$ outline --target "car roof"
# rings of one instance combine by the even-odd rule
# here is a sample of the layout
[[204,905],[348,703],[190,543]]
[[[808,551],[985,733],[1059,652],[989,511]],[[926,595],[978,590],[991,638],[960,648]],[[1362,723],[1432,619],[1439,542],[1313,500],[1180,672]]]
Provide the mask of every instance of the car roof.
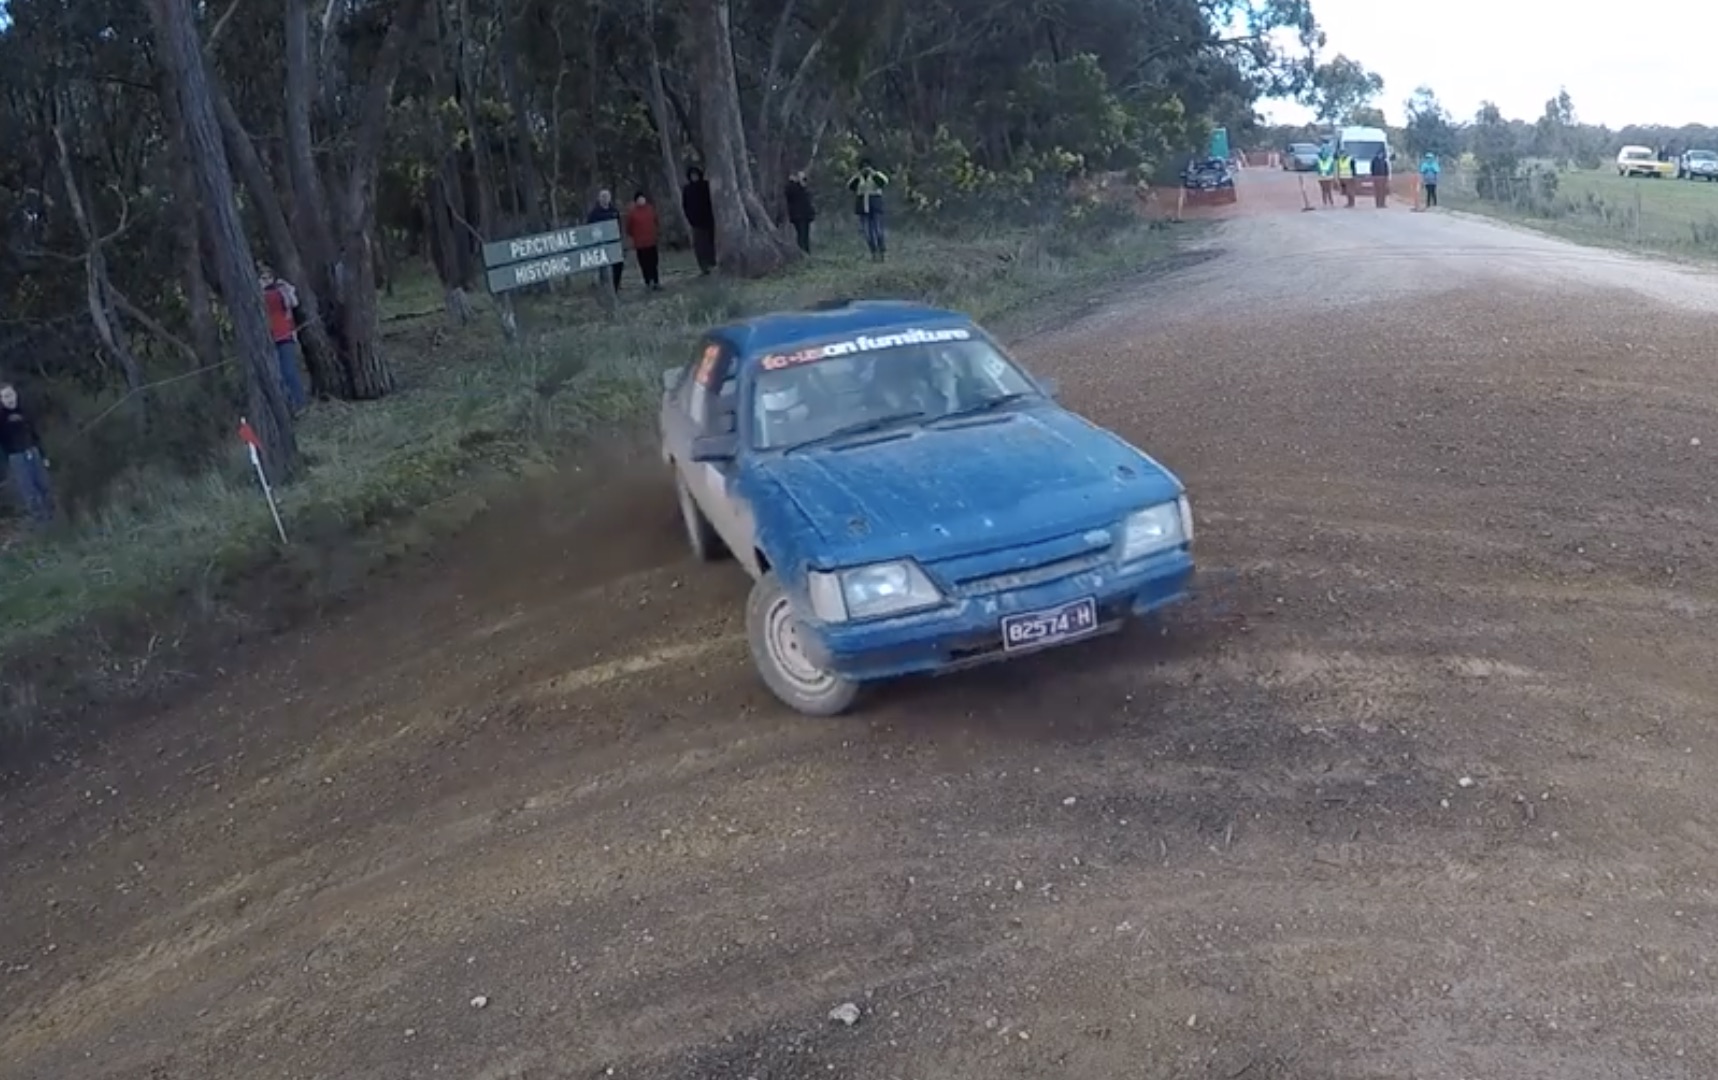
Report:
[[875,331],[897,330],[915,326],[973,325],[973,319],[961,312],[910,301],[892,300],[838,300],[807,310],[771,313],[716,327],[709,332],[709,337],[724,342],[741,357],[755,356],[818,340],[855,336]]

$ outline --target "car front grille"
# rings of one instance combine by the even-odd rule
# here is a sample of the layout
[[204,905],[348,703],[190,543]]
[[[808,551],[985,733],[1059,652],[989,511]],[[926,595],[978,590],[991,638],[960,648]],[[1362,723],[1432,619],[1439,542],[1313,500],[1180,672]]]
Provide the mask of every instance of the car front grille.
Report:
[[956,594],[965,597],[976,597],[1036,586],[1098,569],[1110,562],[1114,539],[1110,530],[1100,528],[1060,536],[1015,548],[941,561],[931,565],[930,570],[950,585]]

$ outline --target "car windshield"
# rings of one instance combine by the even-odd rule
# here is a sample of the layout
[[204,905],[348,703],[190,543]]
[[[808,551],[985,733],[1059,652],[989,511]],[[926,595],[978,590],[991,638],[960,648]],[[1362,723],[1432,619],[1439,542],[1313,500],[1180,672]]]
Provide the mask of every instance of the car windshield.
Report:
[[1689,151],[1687,156],[1690,160],[1699,161],[1718,161],[1718,153],[1711,151],[1703,150]]
[[[974,412],[1038,392],[1029,378],[994,346],[969,329],[896,333],[804,349],[794,353],[764,358],[752,385],[752,447],[762,450],[786,449],[849,431],[875,430],[913,422],[928,423],[959,413]],[[910,343],[890,347],[888,343],[904,338]]]
[[1319,149],[1316,145],[1304,143],[1297,143],[1291,145],[1290,149],[1292,153],[1300,155],[1313,155],[1317,154]]
[[1625,160],[1653,160],[1653,155],[1651,151],[1647,150],[1626,150],[1623,155]]
[[1368,141],[1346,142],[1342,147],[1351,157],[1359,161],[1370,162],[1383,147],[1384,143]]

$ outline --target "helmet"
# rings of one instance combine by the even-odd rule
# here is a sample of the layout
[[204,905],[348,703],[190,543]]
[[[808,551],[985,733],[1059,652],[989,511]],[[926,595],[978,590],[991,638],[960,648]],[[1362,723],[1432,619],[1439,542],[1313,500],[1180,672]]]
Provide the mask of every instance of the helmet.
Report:
[[762,405],[767,412],[782,412],[793,408],[800,403],[800,394],[797,386],[790,383],[766,390],[762,395]]

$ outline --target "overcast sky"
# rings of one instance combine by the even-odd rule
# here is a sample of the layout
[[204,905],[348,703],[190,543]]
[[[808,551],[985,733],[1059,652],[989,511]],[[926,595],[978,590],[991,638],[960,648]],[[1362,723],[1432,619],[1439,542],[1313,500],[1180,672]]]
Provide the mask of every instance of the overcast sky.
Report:
[[[1483,99],[1494,100],[1506,116],[1531,120],[1542,114],[1545,102],[1566,86],[1581,120],[1617,128],[1630,123],[1718,124],[1718,53],[1718,3],[1713,0],[1639,0],[1620,6],[1582,5],[1552,0],[1440,0],[1418,3],[1385,3],[1378,0],[1313,0],[1314,11],[1329,38],[1325,58],[1342,52],[1383,76],[1386,85],[1378,103],[1392,123],[1403,122],[1403,102],[1419,84],[1429,84],[1455,118],[1470,119]],[[1262,102],[1260,110],[1277,122],[1304,122],[1312,117],[1294,103]]]

